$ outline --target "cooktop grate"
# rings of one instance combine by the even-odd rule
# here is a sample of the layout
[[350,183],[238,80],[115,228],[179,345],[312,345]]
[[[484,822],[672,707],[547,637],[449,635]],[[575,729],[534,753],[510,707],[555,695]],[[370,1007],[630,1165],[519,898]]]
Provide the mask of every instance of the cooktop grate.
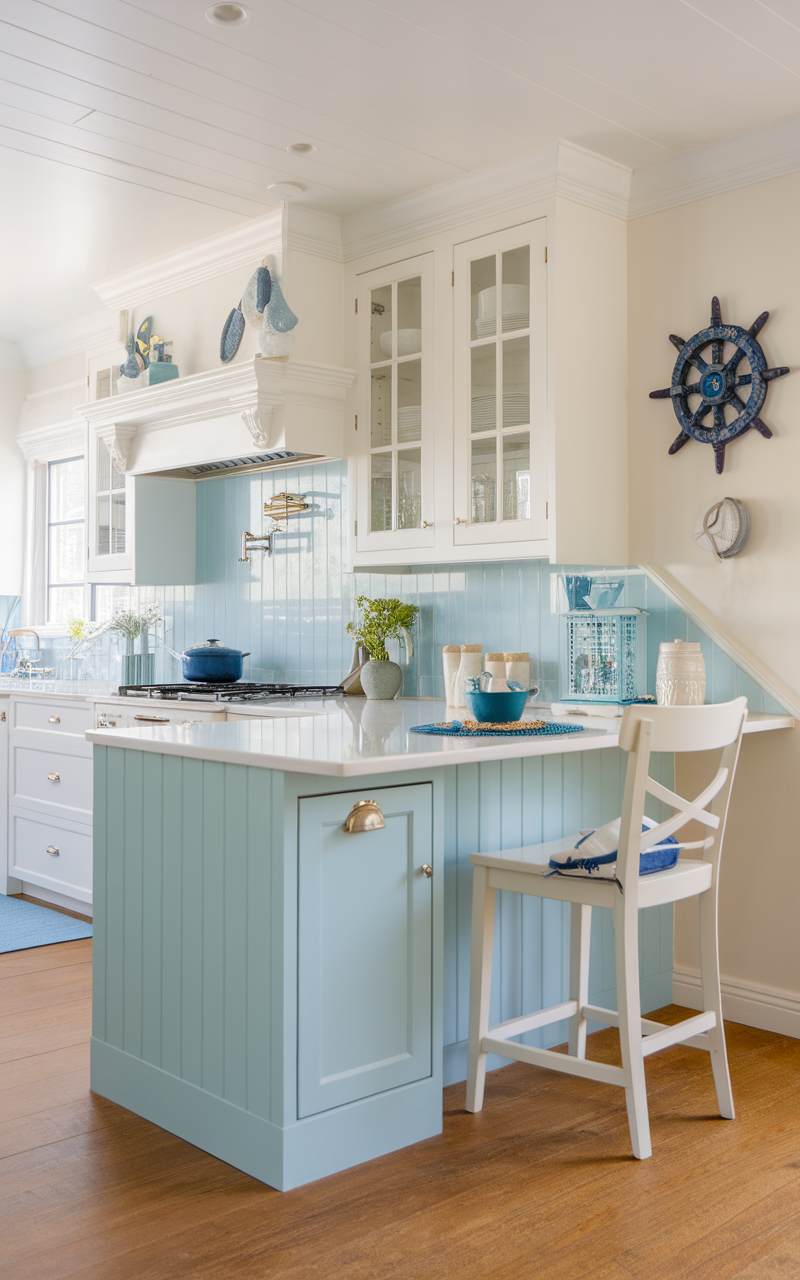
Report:
[[294,698],[333,696],[342,692],[341,686],[321,685],[295,685],[279,683],[250,683],[246,682],[226,683],[200,682],[191,684],[184,682],[177,684],[130,686],[119,686],[120,696],[145,697],[152,699],[198,700],[213,700],[218,702],[257,701],[275,697]]

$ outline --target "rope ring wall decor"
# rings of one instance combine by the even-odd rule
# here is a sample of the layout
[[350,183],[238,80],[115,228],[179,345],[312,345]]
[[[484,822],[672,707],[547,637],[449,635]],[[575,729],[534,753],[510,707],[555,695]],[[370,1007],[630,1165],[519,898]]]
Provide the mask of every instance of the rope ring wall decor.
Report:
[[694,531],[695,542],[701,549],[709,551],[720,561],[732,558],[741,552],[749,540],[751,529],[751,520],[749,511],[745,504],[738,499],[726,497],[700,510],[695,520]]

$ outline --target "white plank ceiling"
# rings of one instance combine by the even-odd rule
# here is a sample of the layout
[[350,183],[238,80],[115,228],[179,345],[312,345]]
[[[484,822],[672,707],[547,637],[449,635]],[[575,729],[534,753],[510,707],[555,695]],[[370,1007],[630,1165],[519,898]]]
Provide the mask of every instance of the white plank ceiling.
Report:
[[[89,282],[258,215],[275,204],[269,183],[299,181],[307,204],[338,214],[353,213],[563,136],[635,168],[800,113],[800,0],[441,0],[245,0],[251,16],[246,25],[221,28],[206,21],[204,0],[0,0],[0,242],[3,246],[0,340],[15,342],[99,308]],[[285,151],[292,142],[312,142],[317,152],[303,157]]]

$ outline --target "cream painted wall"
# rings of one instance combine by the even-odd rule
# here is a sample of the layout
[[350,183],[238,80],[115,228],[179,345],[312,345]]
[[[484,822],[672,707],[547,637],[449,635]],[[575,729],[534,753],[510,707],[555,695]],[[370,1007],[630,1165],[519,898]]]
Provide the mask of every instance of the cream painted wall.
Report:
[[[629,331],[629,485],[631,560],[662,566],[682,589],[698,599],[764,668],[774,671],[793,691],[800,691],[800,589],[800,252],[796,219],[800,206],[800,174],[794,174],[642,218],[628,224]],[[800,1027],[800,943],[794,921],[800,894],[800,862],[797,855],[797,814],[792,801],[800,768],[800,729],[746,739],[732,805],[721,885],[720,923],[722,972],[729,979],[796,993]],[[770,365],[790,365],[795,371],[771,385],[762,416],[775,434],[768,442],[753,430],[728,448],[723,476],[716,476],[712,449],[691,441],[673,458],[666,451],[680,429],[669,402],[649,400],[649,391],[669,385],[676,352],[667,339],[670,332],[687,338],[709,322],[712,295],[720,297],[723,319],[748,327],[763,309],[772,313],[760,336]],[[741,556],[723,565],[693,543],[692,528],[697,510],[727,494],[744,500],[752,512],[753,534]],[[679,904],[675,914],[675,966],[698,967],[693,907]],[[689,794],[696,791],[699,778],[685,762],[680,776]]]
[[22,579],[23,531],[24,459],[16,444],[15,437],[22,405],[26,392],[25,375],[22,371],[0,369],[0,595],[20,595]]
[[[800,592],[797,588],[800,535],[800,245],[796,230],[800,207],[800,172],[639,219],[629,223],[629,366],[630,530],[632,559],[663,565],[683,587],[705,604],[738,639],[795,690],[799,691]],[[760,336],[770,365],[793,365],[797,371],[771,384],[762,416],[775,433],[769,442],[753,430],[727,449],[724,474],[715,475],[712,449],[691,441],[673,458],[666,451],[680,429],[669,402],[648,399],[651,390],[668,386],[676,354],[667,337],[672,332],[686,338],[708,323],[713,294],[720,297],[723,319],[748,327],[762,310],[770,310],[770,318]],[[697,510],[728,494],[744,500],[752,511],[753,533],[746,551],[724,566],[694,545],[692,528]]]
[[63,386],[72,382],[84,380],[86,375],[85,356],[81,353],[29,369],[25,373],[25,394],[32,394]]

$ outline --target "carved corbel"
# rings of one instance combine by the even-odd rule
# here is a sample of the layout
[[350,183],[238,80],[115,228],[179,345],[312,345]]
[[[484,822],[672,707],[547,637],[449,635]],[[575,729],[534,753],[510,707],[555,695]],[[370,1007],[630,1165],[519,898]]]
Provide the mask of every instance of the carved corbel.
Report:
[[115,424],[97,430],[98,438],[105,444],[115,468],[121,474],[127,472],[129,465],[128,455],[130,442],[136,433],[136,427]]
[[270,444],[273,410],[273,406],[258,406],[244,409],[241,415],[244,423],[253,438],[255,444],[260,448],[267,448]]

